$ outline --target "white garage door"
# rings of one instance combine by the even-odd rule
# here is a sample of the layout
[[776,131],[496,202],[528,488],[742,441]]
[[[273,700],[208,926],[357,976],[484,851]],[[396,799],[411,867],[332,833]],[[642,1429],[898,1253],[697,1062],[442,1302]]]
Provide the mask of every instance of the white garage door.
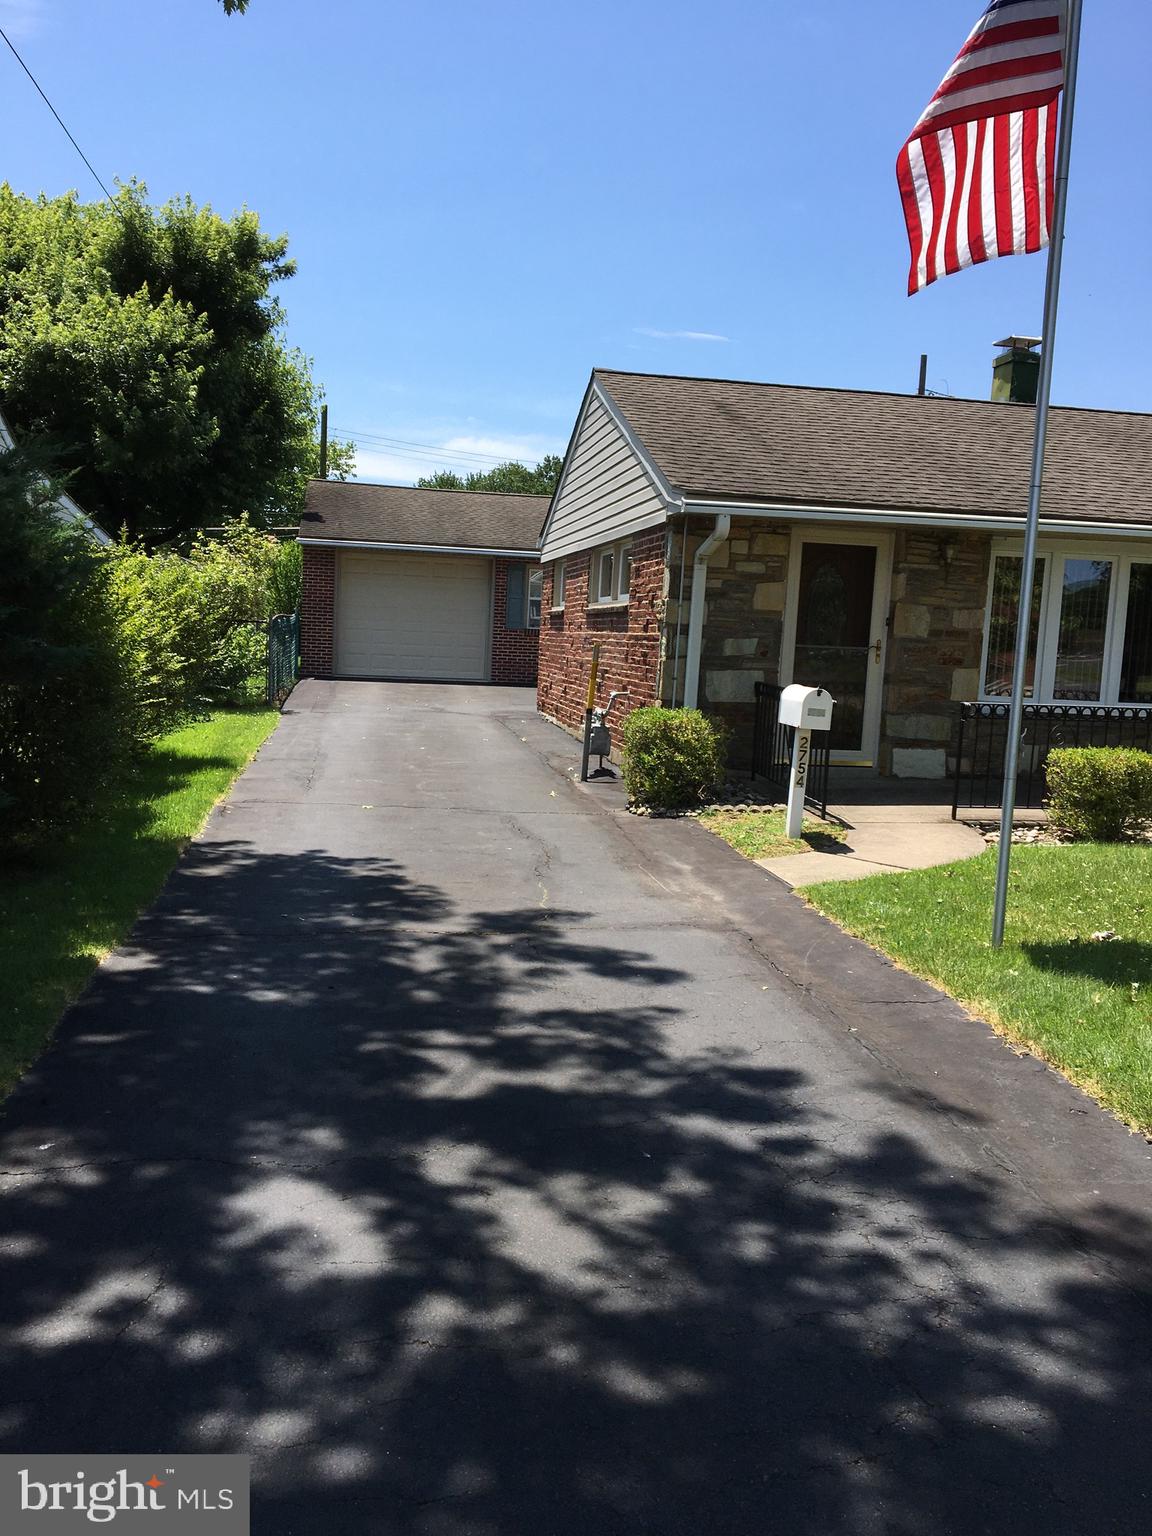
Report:
[[491,589],[491,561],[484,557],[461,557],[364,551],[340,554],[336,603],[336,672],[343,676],[485,681],[488,675]]

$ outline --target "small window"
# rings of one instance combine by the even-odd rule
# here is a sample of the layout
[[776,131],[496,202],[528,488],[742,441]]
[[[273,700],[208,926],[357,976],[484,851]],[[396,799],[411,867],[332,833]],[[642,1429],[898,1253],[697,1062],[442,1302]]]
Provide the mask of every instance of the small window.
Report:
[[541,615],[543,580],[543,568],[538,565],[529,570],[527,585],[526,629],[539,629],[541,624]]
[[626,601],[629,595],[630,573],[630,544],[625,544],[619,548],[617,558],[617,598],[622,601]]
[[616,592],[614,577],[616,558],[616,552],[612,547],[601,552],[599,563],[599,577],[597,589],[597,601],[604,603],[609,603],[615,600]]
[[626,603],[629,597],[630,571],[630,542],[605,547],[595,554],[592,561],[593,581],[590,597],[590,606]]
[[552,607],[561,609],[565,604],[565,563],[561,561],[556,561],[553,566]]

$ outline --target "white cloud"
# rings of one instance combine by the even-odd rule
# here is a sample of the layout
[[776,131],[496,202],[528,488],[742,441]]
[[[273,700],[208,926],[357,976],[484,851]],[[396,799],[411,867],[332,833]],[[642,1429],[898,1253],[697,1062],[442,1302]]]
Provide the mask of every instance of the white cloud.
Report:
[[548,453],[563,453],[565,445],[549,437],[534,435],[469,432],[434,435],[411,426],[373,429],[357,442],[355,478],[371,481],[406,484],[441,470],[452,470],[463,477],[470,472],[492,469],[500,462],[517,461],[532,467]]
[[16,40],[30,36],[38,30],[43,11],[43,0],[0,0],[0,25],[9,36]]
[[648,327],[634,327],[635,333],[652,339],[697,342],[710,342],[729,343],[731,338],[722,334],[704,331],[686,330],[667,330]]

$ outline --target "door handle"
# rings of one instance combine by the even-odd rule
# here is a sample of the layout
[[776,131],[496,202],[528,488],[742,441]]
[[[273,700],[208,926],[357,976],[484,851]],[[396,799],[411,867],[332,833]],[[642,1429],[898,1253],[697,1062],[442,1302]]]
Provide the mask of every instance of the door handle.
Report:
[[882,657],[882,637],[874,643],[874,659],[876,664],[880,664]]

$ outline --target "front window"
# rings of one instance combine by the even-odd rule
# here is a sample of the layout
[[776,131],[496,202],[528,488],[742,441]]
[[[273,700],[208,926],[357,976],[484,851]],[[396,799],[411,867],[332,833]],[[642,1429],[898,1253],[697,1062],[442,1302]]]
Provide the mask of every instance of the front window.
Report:
[[1124,701],[1139,704],[1152,704],[1152,563],[1132,561],[1130,569],[1125,621],[1125,636],[1119,697]]
[[1112,566],[1110,561],[1073,558],[1064,560],[1059,624],[1052,697],[1061,701],[1097,701],[1102,698]]
[[[1083,553],[1073,544],[1041,546],[1036,565],[1025,688],[1025,698],[1048,702],[1152,705],[1152,560],[1146,555],[1129,555],[1120,548]],[[990,577],[982,674],[982,697],[988,700],[1011,698],[1022,560],[1018,552],[995,552]]]
[[563,561],[556,561],[553,566],[553,578],[552,607],[560,608],[565,605],[565,565]]
[[526,627],[530,629],[539,629],[541,624],[541,616],[543,577],[543,567],[535,566],[529,570],[527,586],[527,602]]
[[[997,555],[993,563],[991,594],[987,631],[988,640],[984,671],[984,695],[989,698],[1006,698],[1011,696],[1019,618],[1019,603],[1023,564],[1021,556]],[[1025,689],[1025,697],[1034,697],[1036,667],[1043,589],[1044,561],[1036,560]]]

